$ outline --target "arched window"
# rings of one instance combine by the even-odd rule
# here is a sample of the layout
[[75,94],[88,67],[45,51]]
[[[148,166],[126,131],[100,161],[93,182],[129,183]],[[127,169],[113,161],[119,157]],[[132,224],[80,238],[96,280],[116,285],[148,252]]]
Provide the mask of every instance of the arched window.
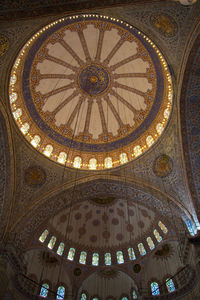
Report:
[[151,285],[151,291],[153,296],[158,295],[160,295],[159,286],[157,282],[152,282]]
[[56,237],[54,236],[52,236],[48,244],[48,248],[52,250],[56,242]]
[[48,294],[49,285],[47,283],[43,283],[40,291],[40,296],[44,298],[46,298]]
[[81,168],[82,158],[78,156],[74,158],[74,163],[73,164],[74,168]]
[[40,238],[39,236],[39,241],[43,243],[46,239],[48,234],[49,233],[47,229],[41,234]]
[[166,284],[168,292],[170,293],[175,291],[175,287],[174,283],[172,279],[166,279]]
[[97,160],[95,158],[91,158],[89,161],[89,169],[94,170],[96,170],[97,166]]
[[13,112],[13,115],[15,119],[16,120],[21,117],[22,113],[22,109],[20,108],[19,108],[17,110]]
[[87,295],[84,293],[82,293],[81,296],[81,300],[87,300]]
[[158,242],[161,242],[162,240],[162,238],[158,231],[155,229],[154,232],[153,232],[155,237]]
[[135,260],[136,258],[133,248],[129,248],[128,251],[129,259],[131,260]]
[[64,286],[60,286],[59,288],[58,286],[57,295],[56,299],[58,300],[60,300],[64,299],[65,293],[65,287]]
[[128,158],[126,153],[121,153],[120,156],[120,164],[123,164],[128,162]]
[[58,248],[57,253],[58,255],[62,256],[64,249],[65,246],[63,242],[61,242]]
[[132,299],[137,299],[138,298],[135,290],[133,290],[132,293]]
[[75,249],[74,248],[70,248],[68,253],[68,257],[67,258],[72,261],[73,261],[75,253]]
[[191,219],[184,217],[183,218],[183,219],[187,227],[190,234],[190,235],[194,236],[197,232],[197,230],[196,226]]
[[23,134],[25,135],[28,131],[30,128],[29,124],[27,122],[23,124],[21,128],[20,128]]
[[86,264],[87,253],[84,251],[82,251],[80,255],[79,262],[79,263],[84,264]]
[[149,148],[150,146],[151,148],[151,146],[154,142],[154,140],[152,136],[150,135],[146,138],[146,142]]
[[32,140],[31,143],[33,147],[34,145],[35,149],[39,144],[41,139],[40,136],[36,135],[35,135]]
[[104,161],[105,168],[112,168],[112,158],[110,157],[106,157]]
[[121,300],[128,300],[128,298],[126,297],[122,297]]
[[99,264],[99,254],[97,253],[93,253],[92,260],[92,265],[94,266],[98,266]]
[[116,253],[117,257],[117,261],[119,265],[120,264],[124,263],[123,252],[122,251],[117,251]]
[[11,104],[15,102],[17,100],[18,96],[16,92],[12,92],[12,94],[10,94],[10,102]]
[[60,152],[58,157],[57,161],[62,164],[65,164],[67,157],[67,153],[63,152]]
[[153,250],[155,247],[154,243],[151,237],[147,237],[147,242],[150,249],[151,250]]
[[109,253],[105,253],[105,265],[111,265],[111,254]]
[[53,146],[51,145],[46,145],[45,150],[44,148],[43,154],[47,156],[48,157],[50,157],[51,153],[52,155],[53,150]]
[[138,246],[139,251],[142,256],[146,255],[146,251],[143,244],[141,243],[139,243]]
[[93,297],[92,300],[100,300],[96,297]]
[[159,220],[158,225],[165,235],[166,233],[167,235],[168,230],[166,226],[160,221]]
[[136,157],[142,154],[142,150],[140,146],[138,145],[139,146],[135,146],[134,149],[134,154]]

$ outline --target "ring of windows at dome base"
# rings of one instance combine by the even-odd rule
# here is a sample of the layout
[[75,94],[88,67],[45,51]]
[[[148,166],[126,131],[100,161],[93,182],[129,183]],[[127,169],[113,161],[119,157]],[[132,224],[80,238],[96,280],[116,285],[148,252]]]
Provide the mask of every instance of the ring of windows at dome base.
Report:
[[[148,253],[147,252],[155,249],[155,244],[152,238],[153,237],[148,236],[146,240],[148,246],[148,250],[144,248],[147,247],[142,243],[137,244],[138,250],[135,251],[139,251],[140,256],[144,256]],[[125,263],[125,260],[123,251],[119,250],[115,253],[116,260],[118,264],[122,264]],[[100,257],[99,253],[95,252],[93,253],[92,254],[91,265],[94,266],[99,266],[100,258]],[[108,266],[112,265],[112,260],[113,256],[112,256],[111,252],[106,252],[104,255],[104,263],[107,267]],[[67,259],[71,261],[73,261],[75,257],[76,252],[76,248],[70,247],[67,254]],[[130,261],[133,261],[137,259],[136,253],[135,253],[134,249],[130,247],[130,248],[127,249],[127,254]],[[87,252],[85,251],[81,251],[78,262],[79,261],[80,264],[86,265],[87,261]],[[60,242],[58,246],[56,251],[57,255],[61,256],[64,254],[65,244],[64,242]],[[47,247],[52,251],[56,244],[56,240],[57,240],[55,236],[51,236],[51,237],[47,245]],[[47,238],[49,234],[49,230],[45,229],[39,238],[40,243],[44,243]],[[153,234],[155,239],[159,244],[162,240],[162,237],[158,231],[157,229],[154,229]],[[164,222],[159,221],[158,226],[165,236],[168,232],[167,227],[162,223]]]
[[[158,139],[163,133],[166,127],[171,114],[173,101],[173,92],[171,76],[166,62],[162,54],[153,42],[146,36],[132,26],[122,21],[100,15],[78,15],[74,17],[69,17],[63,18],[46,26],[37,32],[25,45],[20,52],[13,66],[10,77],[9,90],[9,100],[12,114],[15,121],[24,136],[33,147],[50,159],[60,164],[70,167],[93,170],[102,170],[117,167],[127,163],[137,158],[147,151]],[[64,147],[60,144],[44,134],[36,125],[33,120],[31,120],[26,108],[25,109],[22,93],[20,89],[21,85],[23,67],[30,49],[31,49],[36,42],[38,43],[38,38],[54,29],[57,25],[61,26],[66,23],[72,22],[79,22],[83,19],[88,22],[107,22],[111,27],[120,26],[129,33],[130,37],[136,35],[133,39],[139,41],[140,47],[146,47],[152,52],[160,66],[161,72],[163,77],[164,89],[162,101],[159,112],[149,128],[133,142],[123,144],[123,148],[117,147],[113,150],[109,150],[105,147],[105,152],[92,152],[74,149],[68,147]],[[92,84],[96,82],[96,78],[94,75],[91,79]],[[153,76],[149,81],[153,80]],[[123,129],[125,133],[127,129]]]

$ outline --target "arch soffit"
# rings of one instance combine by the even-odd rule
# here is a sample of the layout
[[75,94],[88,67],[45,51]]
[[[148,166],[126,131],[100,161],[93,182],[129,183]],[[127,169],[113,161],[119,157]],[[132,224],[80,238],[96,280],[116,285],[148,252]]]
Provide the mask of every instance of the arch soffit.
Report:
[[[15,224],[12,226],[11,231],[19,233],[22,232],[23,239],[22,243],[35,232],[38,227],[52,216],[59,212],[62,209],[70,205],[75,194],[76,202],[73,204],[83,201],[85,201],[98,195],[102,195],[102,189],[105,195],[111,194],[129,200],[137,199],[138,203],[143,204],[143,205],[156,208],[159,213],[166,216],[171,217],[171,209],[179,217],[183,214],[190,215],[183,205],[167,194],[158,190],[151,186],[132,179],[133,178],[125,178],[122,180],[119,176],[99,174],[95,176],[89,176],[79,179],[76,183],[75,189],[74,187],[74,182],[67,183],[63,186],[57,187],[55,191],[51,191],[44,195],[30,208],[28,213],[20,216]],[[170,208],[169,203],[171,203]]]

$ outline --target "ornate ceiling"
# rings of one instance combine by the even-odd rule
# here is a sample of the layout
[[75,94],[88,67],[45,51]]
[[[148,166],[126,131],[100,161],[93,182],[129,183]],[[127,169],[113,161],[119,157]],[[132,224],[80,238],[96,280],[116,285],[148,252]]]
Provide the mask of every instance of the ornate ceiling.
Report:
[[46,26],[34,35],[26,44],[20,52],[13,67],[10,80],[10,102],[13,116],[18,126],[29,142],[42,153],[51,159],[67,166],[85,169],[100,169],[116,167],[136,158],[145,152],[155,143],[166,127],[171,112],[173,95],[171,76],[166,62],[162,54],[150,39],[132,26],[120,20],[100,15],[78,15],[61,19]]

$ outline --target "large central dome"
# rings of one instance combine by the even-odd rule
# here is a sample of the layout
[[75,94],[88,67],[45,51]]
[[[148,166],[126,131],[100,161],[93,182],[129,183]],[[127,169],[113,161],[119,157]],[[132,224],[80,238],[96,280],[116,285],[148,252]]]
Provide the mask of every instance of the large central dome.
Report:
[[115,167],[134,159],[150,148],[161,134],[167,124],[171,110],[172,102],[172,92],[171,77],[166,63],[161,53],[150,39],[133,27],[122,21],[99,15],[78,15],[61,19],[44,27],[31,38],[22,49],[12,69],[9,89],[11,109],[17,124],[30,143],[41,152],[53,160],[66,165],[86,169],[101,169]]

